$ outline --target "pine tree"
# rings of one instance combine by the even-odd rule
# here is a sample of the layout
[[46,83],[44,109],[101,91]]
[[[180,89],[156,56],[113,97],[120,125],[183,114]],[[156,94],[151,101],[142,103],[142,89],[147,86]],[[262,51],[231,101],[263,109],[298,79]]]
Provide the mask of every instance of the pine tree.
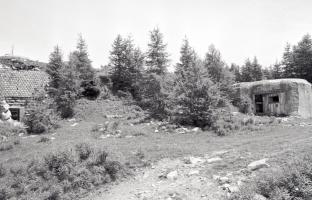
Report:
[[295,76],[295,68],[294,63],[293,56],[290,44],[288,43],[287,43],[283,54],[283,58],[282,62],[284,70],[284,72],[283,76],[287,78],[290,78]]
[[49,92],[51,96],[55,96],[56,91],[60,86],[61,76],[60,72],[62,69],[64,65],[62,52],[58,46],[56,46],[55,48],[54,46],[54,51],[50,54],[49,63],[47,64],[46,71],[49,75],[50,77],[49,88]]
[[230,69],[230,71],[234,74],[235,78],[235,82],[241,82],[241,77],[240,66],[233,63],[232,62]]
[[283,78],[283,70],[280,63],[276,62],[273,66],[271,70],[271,75],[273,79],[278,79]]
[[245,63],[242,67],[241,77],[241,81],[244,82],[258,81],[263,79],[262,67],[261,66],[258,62],[256,57],[255,56],[252,62],[248,58]]
[[83,81],[93,81],[94,79],[94,75],[95,73],[93,67],[92,69],[91,61],[88,54],[87,47],[85,40],[83,39],[81,35],[80,35],[78,40],[76,49],[72,54],[70,58],[70,61],[71,65],[75,66],[76,70],[79,74],[79,79]]
[[262,68],[262,67],[258,62],[257,58],[255,56],[252,63],[252,75],[253,81],[258,81],[263,79]]
[[189,45],[188,41],[184,40],[180,53],[181,51],[180,63],[177,64],[176,77],[176,81],[175,85],[173,102],[174,108],[174,115],[176,119],[179,123],[198,126],[201,127],[209,126],[213,123],[214,119],[214,111],[220,103],[221,99],[217,85],[210,80],[208,71],[204,66],[202,61],[198,57],[193,49]]
[[144,62],[144,56],[140,49],[134,47],[133,43],[131,38],[123,39],[119,34],[112,45],[112,50],[110,53],[110,62],[109,64],[112,69],[110,73],[111,78],[113,86],[113,92],[117,92],[118,90],[126,92],[130,92],[135,98],[137,94],[137,88],[138,82],[142,75],[143,66]]
[[167,70],[169,59],[168,60],[169,55],[166,51],[167,44],[164,43],[163,38],[163,34],[158,30],[160,29],[156,28],[150,32],[150,42],[148,43],[148,47],[146,59],[146,65],[148,68],[148,72],[151,73],[155,73],[158,75],[164,75],[167,71]]
[[209,51],[207,52],[205,57],[204,64],[207,69],[209,74],[210,74],[211,78],[215,83],[220,82],[222,81],[225,64],[222,60],[221,57],[221,53],[213,46],[215,45],[212,45],[209,47]]
[[305,79],[310,82],[312,82],[312,41],[311,37],[308,33],[307,35],[303,36],[302,40],[293,48],[294,66],[296,66],[295,71],[295,77],[297,78],[301,78]]

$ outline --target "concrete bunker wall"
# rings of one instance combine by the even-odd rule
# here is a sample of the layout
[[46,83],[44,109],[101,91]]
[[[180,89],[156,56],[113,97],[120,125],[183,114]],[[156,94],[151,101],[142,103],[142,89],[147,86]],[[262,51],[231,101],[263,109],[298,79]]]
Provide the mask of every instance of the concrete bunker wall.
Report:
[[312,90],[311,85],[302,84],[298,84],[299,101],[299,105],[298,114],[303,117],[305,118],[309,118],[312,117]]
[[241,83],[236,85],[237,90],[239,95],[249,97],[252,103],[252,111],[257,114],[272,115],[297,115],[308,118],[308,117],[312,117],[312,89],[311,84],[306,81],[302,79],[278,79],[274,80],[266,80],[253,82]]

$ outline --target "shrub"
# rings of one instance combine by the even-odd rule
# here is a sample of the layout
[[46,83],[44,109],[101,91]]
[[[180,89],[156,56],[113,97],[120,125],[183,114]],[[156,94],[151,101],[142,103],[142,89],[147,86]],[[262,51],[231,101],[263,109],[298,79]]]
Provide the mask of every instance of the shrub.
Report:
[[250,97],[246,96],[247,95],[244,95],[240,96],[240,97],[238,101],[238,105],[239,111],[245,114],[249,114],[252,113],[252,107],[253,103]]
[[50,141],[50,138],[44,136],[42,137],[38,140],[38,143],[45,143]]
[[77,151],[78,156],[81,161],[86,160],[87,160],[93,151],[93,150],[89,144],[85,143],[80,143],[82,144],[77,144],[75,147],[76,153]]
[[1,144],[0,142],[0,151],[7,151],[13,149],[13,145],[10,143],[6,142],[2,142]]
[[81,92],[82,96],[83,96],[91,100],[93,100],[97,99],[100,94],[100,89],[98,88],[97,87],[94,81],[83,81],[81,84],[82,89],[83,91]]
[[5,136],[7,137],[17,135],[20,133],[24,133],[26,132],[25,128],[21,125],[19,125],[15,126],[14,124],[6,122],[2,122],[1,124],[0,122],[0,136]]
[[54,111],[54,110],[50,108],[50,101],[51,100],[47,99],[40,102],[36,102],[35,105],[30,106],[30,110],[25,119],[24,122],[27,127],[27,131],[30,133],[37,134],[41,134],[47,132],[52,129],[58,128],[58,121],[59,119],[57,115]]
[[[0,164],[0,178],[4,177],[6,174],[6,170],[3,165],[4,164]],[[0,197],[0,199],[1,199],[1,198]]]
[[[8,170],[2,165],[0,163],[0,199],[65,199],[79,199],[81,194],[95,187],[115,180],[119,177],[122,167],[119,162],[107,160],[108,152],[101,150],[96,150],[90,147],[90,145],[79,145],[78,149],[83,149],[83,151],[70,151],[50,153],[41,160],[32,160],[27,165],[23,164],[13,167]],[[91,157],[85,162],[81,162],[81,154],[84,158]]]
[[269,199],[293,199],[308,200],[312,198],[312,165],[311,167],[312,155],[306,155],[287,163],[285,166],[275,169],[270,170],[264,173],[260,176],[254,180],[253,184],[232,197],[231,200],[236,200],[241,199],[252,200],[252,198],[255,194],[259,194]]

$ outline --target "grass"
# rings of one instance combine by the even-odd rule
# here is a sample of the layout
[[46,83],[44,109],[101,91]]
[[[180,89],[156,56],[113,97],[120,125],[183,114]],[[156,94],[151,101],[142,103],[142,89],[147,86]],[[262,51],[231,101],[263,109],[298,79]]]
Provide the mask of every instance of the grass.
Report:
[[312,170],[311,163],[312,159],[311,152],[310,148],[304,156],[300,155],[290,161],[287,161],[285,165],[271,169],[259,174],[252,182],[245,186],[243,188],[240,192],[231,197],[231,200],[253,200],[255,195],[260,195],[270,200],[281,199],[287,199],[310,200],[312,197]]
[[[57,129],[53,135],[55,139],[46,143],[38,142],[39,136],[20,138],[21,142],[12,149],[8,151],[2,151],[0,161],[5,169],[9,169],[13,166],[29,166],[29,160],[43,160],[48,155],[52,154],[56,155],[60,152],[78,151],[74,160],[78,163],[87,163],[91,156],[98,153],[97,149],[101,149],[102,155],[98,160],[103,160],[107,159],[117,161],[112,166],[119,164],[131,168],[144,167],[163,158],[173,158],[184,157],[189,155],[196,156],[202,156],[213,151],[226,150],[233,152],[213,169],[213,173],[220,171],[238,170],[246,166],[252,161],[264,158],[269,158],[271,166],[277,166],[284,164],[286,160],[297,154],[301,154],[308,148],[312,148],[311,138],[312,134],[309,127],[293,126],[286,127],[272,123],[264,126],[261,130],[253,131],[248,129],[238,131],[235,135],[231,134],[223,137],[218,137],[215,133],[208,131],[189,132],[184,134],[175,133],[175,131],[169,132],[162,131],[159,127],[158,123],[137,123],[144,118],[144,114],[136,110],[137,108],[126,105],[120,101],[114,101],[92,102],[89,104],[85,101],[79,104],[82,109],[77,111],[76,121],[65,121],[61,122],[61,128]],[[105,124],[107,121],[111,130],[116,129],[120,130],[120,137],[108,137],[104,139],[98,138],[102,133],[97,127],[102,127],[98,124]],[[58,183],[49,190],[49,195],[53,196],[63,195],[60,190]],[[101,176],[94,177],[94,183],[101,182]],[[77,192],[77,198],[84,196],[85,192]],[[115,170],[107,165],[107,170],[114,174]],[[87,149],[83,143],[89,144],[93,150]],[[89,172],[84,175],[84,172],[78,172],[83,176],[87,176]],[[5,172],[11,174],[10,169]],[[64,183],[62,190],[66,188]],[[75,122],[78,125],[72,126]],[[156,128],[159,132],[155,133]],[[84,112],[85,116],[81,117]]]

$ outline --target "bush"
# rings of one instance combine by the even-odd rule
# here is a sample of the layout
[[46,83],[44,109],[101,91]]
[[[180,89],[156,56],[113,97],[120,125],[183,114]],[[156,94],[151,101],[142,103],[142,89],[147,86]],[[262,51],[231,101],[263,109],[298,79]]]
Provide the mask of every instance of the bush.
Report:
[[45,143],[50,141],[50,138],[44,136],[42,137],[38,140],[38,143]]
[[97,186],[116,180],[122,170],[122,167],[119,162],[107,160],[108,152],[101,150],[96,150],[86,144],[77,145],[78,152],[70,151],[51,153],[46,156],[41,160],[33,160],[25,165],[16,166],[8,171],[4,166],[0,164],[0,199],[7,199],[11,198],[18,199],[79,199],[79,195]]
[[48,98],[46,101],[38,102],[35,103],[35,105],[32,105],[29,112],[26,116],[24,120],[24,122],[27,127],[27,131],[30,133],[37,134],[41,134],[47,132],[51,130],[59,127],[58,122],[59,119],[57,115],[52,108],[50,108],[51,103],[50,105]]
[[306,155],[299,158],[288,163],[284,166],[279,168],[268,171],[260,176],[254,180],[253,184],[232,197],[231,200],[237,200],[241,199],[252,200],[255,194],[259,194],[265,197],[270,200],[281,199],[281,200],[285,199],[311,200],[312,196],[312,165],[311,167],[312,155]]
[[13,145],[10,143],[6,142],[2,142],[1,144],[0,142],[0,151],[7,151],[13,149]]
[[75,148],[76,151],[80,160],[83,161],[83,160],[87,160],[93,151],[93,150],[89,144],[85,143],[83,143],[76,145]]
[[99,88],[98,89],[94,81],[83,81],[81,84],[82,89],[83,91],[81,92],[82,96],[87,98],[91,100],[93,100],[97,99],[100,94],[100,92],[101,92]]
[[0,136],[4,136],[8,137],[17,135],[21,133],[25,133],[26,131],[24,127],[22,125],[14,126],[14,124],[7,122],[4,122],[0,123]]

